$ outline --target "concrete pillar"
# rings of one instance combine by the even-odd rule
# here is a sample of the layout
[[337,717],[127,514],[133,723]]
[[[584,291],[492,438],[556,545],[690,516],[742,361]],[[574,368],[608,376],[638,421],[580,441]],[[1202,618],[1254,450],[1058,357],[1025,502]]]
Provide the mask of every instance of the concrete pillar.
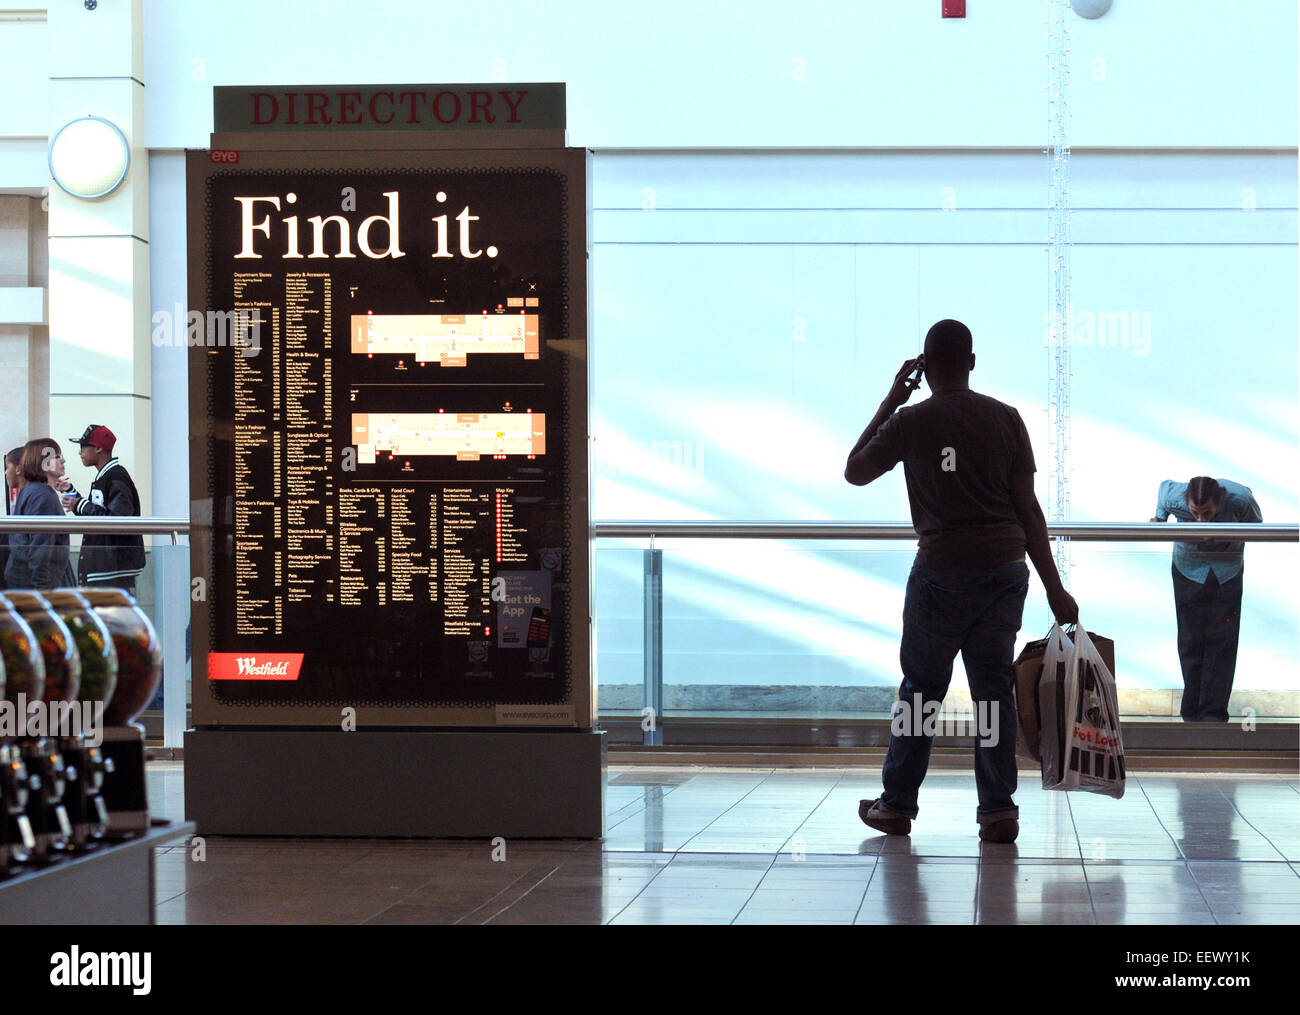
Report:
[[[131,166],[121,186],[108,197],[89,201],[66,194],[51,179],[49,202],[49,434],[64,445],[92,422],[108,426],[119,437],[115,453],[132,474],[140,494],[143,514],[151,514],[151,365],[148,230],[148,158],[144,143],[142,0],[111,0],[88,10],[83,0],[50,0],[48,9],[50,138],[67,122],[91,114],[110,120],[126,135],[131,151]],[[92,477],[76,458],[74,447],[68,454],[70,478],[84,491]]]

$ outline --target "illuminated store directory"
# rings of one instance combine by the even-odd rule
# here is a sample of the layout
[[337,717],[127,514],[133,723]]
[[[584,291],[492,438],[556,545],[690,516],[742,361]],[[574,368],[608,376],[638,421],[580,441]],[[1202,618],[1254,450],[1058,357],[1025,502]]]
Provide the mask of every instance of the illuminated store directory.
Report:
[[191,152],[191,228],[204,231],[207,263],[191,266],[191,300],[226,314],[237,326],[190,349],[192,398],[200,396],[206,421],[192,436],[196,493],[211,491],[211,537],[195,572],[211,579],[206,635],[210,694],[225,705],[348,705],[457,709],[565,702],[569,693],[575,593],[584,631],[587,613],[585,526],[585,313],[574,315],[573,299],[585,300],[585,278],[571,278],[570,222],[574,173],[542,158],[502,167],[428,155],[423,166],[294,167],[284,153],[264,153],[218,169]]

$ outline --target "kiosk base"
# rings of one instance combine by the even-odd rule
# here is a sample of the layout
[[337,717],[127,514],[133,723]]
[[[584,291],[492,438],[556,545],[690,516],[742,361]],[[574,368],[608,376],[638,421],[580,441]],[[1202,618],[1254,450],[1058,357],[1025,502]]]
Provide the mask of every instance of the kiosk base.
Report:
[[378,730],[353,732],[292,729],[204,729],[185,731],[185,819],[197,823],[198,834],[274,836],[600,838],[604,831],[605,738],[604,731],[480,731]]
[[155,848],[175,844],[195,831],[193,825],[177,822],[146,830],[139,837],[120,843],[106,845],[43,868],[35,868],[0,883],[0,925],[150,925],[155,923]]

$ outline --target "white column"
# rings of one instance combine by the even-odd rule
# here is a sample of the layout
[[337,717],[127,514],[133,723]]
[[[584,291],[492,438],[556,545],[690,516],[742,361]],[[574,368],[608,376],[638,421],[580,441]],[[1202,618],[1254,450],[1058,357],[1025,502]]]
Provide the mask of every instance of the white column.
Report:
[[[107,425],[118,437],[115,453],[134,477],[143,515],[153,515],[152,369],[149,222],[149,161],[144,139],[142,0],[102,0],[90,11],[82,0],[51,0],[48,11],[49,75],[48,137],[53,138],[65,123],[91,114],[113,122],[127,138],[131,163],[121,186],[106,198],[87,200],[68,194],[49,181],[49,433],[64,445],[91,423]],[[136,587],[161,636],[165,660],[165,745],[180,747],[185,717],[185,636],[188,619],[188,552],[160,539],[151,554],[155,582]],[[83,491],[92,478],[71,449],[68,474]],[[187,428],[184,415],[175,425]]]
[[[82,0],[51,0],[48,10],[49,70],[49,137],[53,137],[65,123],[90,114],[108,119],[123,131],[131,147],[131,166],[120,188],[108,197],[90,201],[66,194],[51,179],[49,205],[49,376],[51,436],[63,444],[93,422],[106,425],[119,437],[115,452],[131,473],[142,498],[142,514],[151,514],[150,313],[148,255],[148,157],[143,147],[142,0],[113,0],[88,11]],[[91,478],[73,454],[69,454],[69,476],[84,490]]]

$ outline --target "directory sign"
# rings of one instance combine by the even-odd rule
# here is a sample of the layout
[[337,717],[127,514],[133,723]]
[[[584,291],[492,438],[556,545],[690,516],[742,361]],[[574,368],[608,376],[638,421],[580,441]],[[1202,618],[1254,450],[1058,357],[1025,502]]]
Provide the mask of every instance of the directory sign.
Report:
[[337,724],[350,708],[359,721],[392,725],[548,725],[590,728],[587,416],[587,154],[579,149],[463,152],[189,152],[188,161],[190,264],[189,348],[193,541],[195,718],[197,723]]

